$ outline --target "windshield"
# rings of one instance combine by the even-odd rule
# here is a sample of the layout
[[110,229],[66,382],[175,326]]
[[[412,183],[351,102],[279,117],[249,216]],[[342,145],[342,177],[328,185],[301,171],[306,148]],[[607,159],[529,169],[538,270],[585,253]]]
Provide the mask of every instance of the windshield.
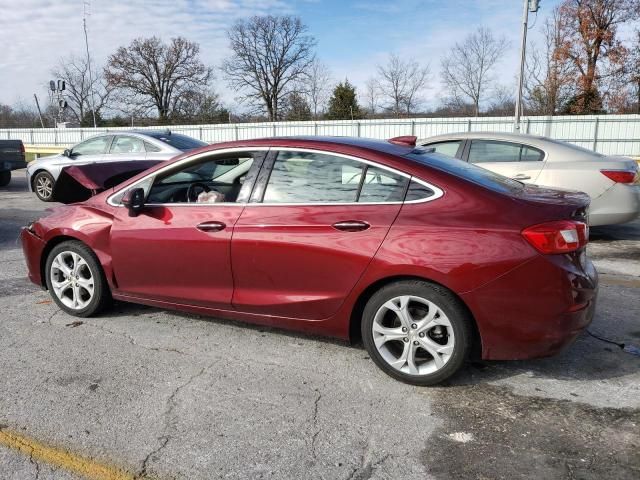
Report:
[[457,176],[490,189],[497,192],[510,194],[521,191],[524,187],[523,183],[517,181],[469,163],[450,157],[440,154],[434,153],[432,148],[417,148],[405,156],[408,158],[437,169]]
[[206,143],[188,136],[174,133],[149,133],[148,135],[165,143],[181,151],[187,151],[200,148],[209,144]]

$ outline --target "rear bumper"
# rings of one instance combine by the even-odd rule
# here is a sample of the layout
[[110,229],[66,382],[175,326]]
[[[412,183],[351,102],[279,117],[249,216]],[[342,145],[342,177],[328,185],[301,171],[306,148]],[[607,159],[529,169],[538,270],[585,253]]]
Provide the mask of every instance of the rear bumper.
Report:
[[[567,255],[540,256],[532,260],[487,285],[461,296],[474,313],[482,341],[482,358],[490,360],[515,360],[549,356],[557,353],[570,344],[591,323],[595,310],[598,287],[597,273],[592,263],[585,257],[580,261]],[[514,285],[520,286],[514,290]]]
[[28,276],[31,281],[39,286],[44,287],[40,266],[42,253],[45,246],[45,242],[26,227],[23,227],[20,235],[23,251],[28,269]]
[[12,160],[8,161],[0,161],[0,171],[9,171],[26,168],[27,166],[27,162],[23,160]]
[[609,225],[629,222],[640,216],[640,185],[629,185],[617,183],[600,196],[592,200],[589,211],[589,222],[591,226]]

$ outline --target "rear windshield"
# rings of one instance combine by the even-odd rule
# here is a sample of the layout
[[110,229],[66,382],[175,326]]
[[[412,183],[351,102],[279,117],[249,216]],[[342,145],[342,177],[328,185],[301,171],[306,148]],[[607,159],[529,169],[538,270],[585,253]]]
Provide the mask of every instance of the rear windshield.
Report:
[[593,150],[579,146],[574,144],[559,140],[549,138],[545,138],[545,141],[568,148],[577,152],[584,153],[598,157],[605,157],[605,155],[597,152]]
[[188,136],[174,133],[169,134],[161,133],[149,133],[148,136],[155,138],[181,151],[186,151],[200,148],[207,145],[207,143],[201,141]]
[[469,163],[447,156],[435,153],[430,148],[416,148],[410,153],[406,155],[406,157],[426,165],[462,178],[497,192],[509,194],[521,191],[524,187],[523,183],[517,181]]

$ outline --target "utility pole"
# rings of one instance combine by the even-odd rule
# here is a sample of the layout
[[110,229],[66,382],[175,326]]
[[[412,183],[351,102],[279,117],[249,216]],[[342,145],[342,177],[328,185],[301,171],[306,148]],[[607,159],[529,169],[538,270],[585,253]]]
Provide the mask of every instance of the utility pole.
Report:
[[89,77],[89,91],[91,102],[91,106],[93,121],[94,128],[97,128],[95,109],[95,103],[93,89],[93,84],[91,64],[88,41],[87,26],[86,21],[88,1],[84,1],[83,6],[83,25],[85,41],[87,61]]
[[34,92],[34,97],[36,105],[39,115],[39,117],[42,128],[46,128],[45,127],[42,115],[41,110],[38,99],[36,94]]
[[518,75],[518,84],[515,104],[514,127],[514,132],[520,132],[520,119],[522,112],[522,95],[526,57],[526,42],[528,27],[528,15],[529,11],[536,12],[539,10],[539,0],[524,0],[522,23],[521,54],[519,74]]

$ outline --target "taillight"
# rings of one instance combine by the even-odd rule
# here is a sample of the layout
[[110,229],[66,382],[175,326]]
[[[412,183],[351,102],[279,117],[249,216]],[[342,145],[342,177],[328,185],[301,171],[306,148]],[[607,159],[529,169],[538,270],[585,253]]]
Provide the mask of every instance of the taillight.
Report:
[[535,225],[527,228],[522,231],[524,238],[535,248],[543,254],[561,254],[573,252],[585,246],[588,241],[588,227],[586,223],[576,221],[562,220]]
[[20,146],[20,152],[23,154],[25,154],[25,147],[23,143],[21,141]]
[[632,170],[601,170],[601,173],[613,181],[617,183],[629,184],[634,183],[637,172]]

